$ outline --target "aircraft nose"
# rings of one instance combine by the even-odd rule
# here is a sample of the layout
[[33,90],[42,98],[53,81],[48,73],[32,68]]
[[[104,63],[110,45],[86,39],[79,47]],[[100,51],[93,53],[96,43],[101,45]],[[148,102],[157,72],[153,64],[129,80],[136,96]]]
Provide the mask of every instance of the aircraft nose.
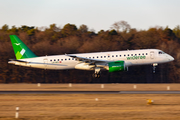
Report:
[[174,61],[174,58],[171,56],[168,57],[169,61]]

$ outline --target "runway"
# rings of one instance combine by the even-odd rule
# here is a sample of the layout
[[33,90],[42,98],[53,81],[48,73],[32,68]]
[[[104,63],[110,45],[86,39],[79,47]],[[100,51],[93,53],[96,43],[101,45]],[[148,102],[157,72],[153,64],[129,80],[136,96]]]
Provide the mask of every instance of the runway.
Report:
[[0,94],[180,94],[180,91],[0,91]]

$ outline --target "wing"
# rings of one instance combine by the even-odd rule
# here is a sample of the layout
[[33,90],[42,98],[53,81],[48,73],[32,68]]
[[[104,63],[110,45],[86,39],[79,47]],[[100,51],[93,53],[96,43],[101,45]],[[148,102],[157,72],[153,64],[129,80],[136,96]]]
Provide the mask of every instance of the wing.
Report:
[[[78,56],[67,54],[65,54],[65,55],[76,59],[81,62],[83,62],[89,64],[89,65],[94,64],[98,65],[98,64],[102,65],[106,65],[110,62],[116,62],[113,60],[107,60],[93,59],[84,57]],[[127,66],[132,66],[132,63],[128,61],[125,61],[126,66],[129,67]]]
[[111,60],[107,60],[93,59],[79,56],[72,55],[66,54],[65,55],[76,59],[81,62],[90,63],[104,63],[113,62]]

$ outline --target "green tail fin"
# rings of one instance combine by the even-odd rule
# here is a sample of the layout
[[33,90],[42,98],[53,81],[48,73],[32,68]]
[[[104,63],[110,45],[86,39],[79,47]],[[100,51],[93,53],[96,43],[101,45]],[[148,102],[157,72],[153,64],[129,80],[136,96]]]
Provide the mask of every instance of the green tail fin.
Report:
[[10,35],[11,42],[15,53],[16,59],[21,59],[30,58],[37,57],[23,42],[15,35]]

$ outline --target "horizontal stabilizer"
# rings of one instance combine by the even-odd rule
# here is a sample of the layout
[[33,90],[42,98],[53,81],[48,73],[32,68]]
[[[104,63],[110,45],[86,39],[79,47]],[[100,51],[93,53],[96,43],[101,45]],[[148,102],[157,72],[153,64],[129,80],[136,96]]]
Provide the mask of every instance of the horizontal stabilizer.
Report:
[[12,64],[18,64],[25,63],[29,65],[37,64],[42,65],[46,64],[47,65],[61,66],[66,66],[68,65],[58,64],[46,63],[32,62],[25,61],[21,60],[13,59],[9,59],[12,60],[7,63]]
[[[13,59],[8,59],[12,61],[18,62],[29,63],[29,62],[21,60]],[[10,62],[11,61],[9,61],[9,62]]]

